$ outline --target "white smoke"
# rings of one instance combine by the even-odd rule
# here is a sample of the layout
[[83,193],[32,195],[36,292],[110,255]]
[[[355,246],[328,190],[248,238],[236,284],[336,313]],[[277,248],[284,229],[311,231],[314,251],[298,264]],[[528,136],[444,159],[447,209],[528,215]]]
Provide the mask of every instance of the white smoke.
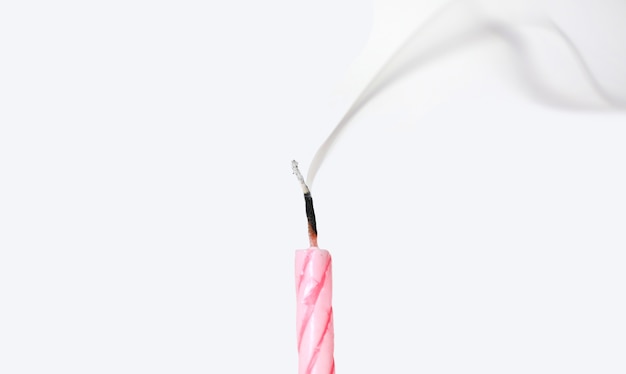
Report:
[[[620,19],[620,15],[626,14],[626,3],[606,0],[590,2],[576,1],[562,1],[471,0],[467,1],[454,1],[440,7],[433,1],[396,1],[396,14],[402,14],[410,24],[412,13],[416,19],[422,18],[403,44],[387,59],[360,92],[345,114],[314,156],[307,175],[307,184],[311,186],[325,158],[344,130],[363,107],[409,73],[431,64],[435,64],[445,56],[461,48],[471,48],[488,39],[496,38],[505,42],[515,56],[513,69],[522,88],[542,103],[559,108],[596,111],[621,110],[626,108],[626,40],[626,26]],[[422,17],[430,9],[435,9],[427,18]],[[392,23],[378,28],[393,27]],[[403,13],[397,10],[412,9]]]

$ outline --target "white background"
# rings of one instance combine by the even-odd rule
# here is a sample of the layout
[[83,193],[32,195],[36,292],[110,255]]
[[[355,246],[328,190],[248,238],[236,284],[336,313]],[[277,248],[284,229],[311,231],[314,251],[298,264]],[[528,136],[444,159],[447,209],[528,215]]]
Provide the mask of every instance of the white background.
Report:
[[[296,368],[293,250],[307,246],[303,199],[289,163],[295,157],[305,171],[314,154],[378,64],[403,40],[386,37],[408,33],[439,5],[431,1],[413,13],[365,1],[334,1],[152,2],[135,0],[100,2],[3,2],[0,11],[0,373],[294,373]],[[333,253],[337,373],[622,373],[626,368],[626,271],[626,177],[626,122],[622,111],[553,107],[509,79],[515,69],[501,41],[491,45],[456,52],[402,81],[362,110],[323,164],[313,187],[321,245]],[[568,28],[607,55],[599,77],[609,87],[622,87],[606,72],[620,65],[619,35],[597,41],[579,19]],[[611,10],[599,6],[593,25]]]

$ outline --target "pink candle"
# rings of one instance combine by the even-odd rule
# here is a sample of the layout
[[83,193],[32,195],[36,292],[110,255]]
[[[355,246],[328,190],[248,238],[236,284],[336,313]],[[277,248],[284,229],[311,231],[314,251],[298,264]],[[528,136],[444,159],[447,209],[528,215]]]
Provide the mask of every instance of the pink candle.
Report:
[[334,353],[334,335],[332,301],[332,260],[329,252],[317,247],[317,230],[311,194],[298,169],[297,162],[292,161],[293,172],[298,178],[303,188],[308,225],[310,248],[296,251],[295,262],[297,347],[299,357],[298,374],[335,374]]
[[334,374],[334,337],[332,303],[332,264],[330,252],[314,247],[308,249],[296,251],[295,261],[297,305],[296,310],[297,339],[299,359],[299,374]]

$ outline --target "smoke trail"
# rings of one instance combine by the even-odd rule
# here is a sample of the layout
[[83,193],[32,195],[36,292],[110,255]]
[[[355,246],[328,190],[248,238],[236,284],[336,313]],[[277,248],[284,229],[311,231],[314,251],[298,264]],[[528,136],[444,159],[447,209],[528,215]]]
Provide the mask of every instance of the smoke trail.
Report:
[[[547,104],[569,108],[605,109],[610,108],[626,108],[626,100],[610,93],[599,83],[582,54],[568,35],[554,22],[546,17],[526,14],[513,20],[488,14],[485,8],[477,2],[469,1],[454,1],[444,6],[412,33],[403,45],[387,60],[357,97],[333,130],[317,151],[310,165],[307,176],[307,184],[311,187],[324,160],[344,130],[359,111],[369,102],[409,72],[431,63],[460,48],[477,43],[491,36],[496,36],[507,42],[517,53],[521,62],[518,67],[525,83],[537,97]],[[558,39],[562,45],[571,52],[571,58],[588,85],[590,92],[578,93],[588,99],[572,99],[572,93],[565,88],[554,87],[537,76],[537,70],[527,56],[530,43],[524,31],[529,27],[541,30]]]

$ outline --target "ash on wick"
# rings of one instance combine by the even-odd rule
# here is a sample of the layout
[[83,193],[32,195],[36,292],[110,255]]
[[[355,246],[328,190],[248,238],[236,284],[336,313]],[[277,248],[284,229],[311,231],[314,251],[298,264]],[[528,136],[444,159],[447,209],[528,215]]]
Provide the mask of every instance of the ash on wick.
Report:
[[334,330],[332,300],[332,260],[329,251],[317,247],[317,230],[312,198],[310,191],[298,169],[297,161],[292,161],[293,172],[300,182],[304,195],[310,245],[308,249],[295,250],[296,316],[297,348],[298,354],[298,374],[335,374],[334,349]]
[[318,247],[317,238],[317,231],[315,214],[313,205],[313,201],[311,193],[302,175],[299,170],[297,161],[293,160],[292,163],[292,169],[294,174],[298,179],[301,185],[304,195],[306,213],[308,224],[308,229],[310,245],[312,247]]

